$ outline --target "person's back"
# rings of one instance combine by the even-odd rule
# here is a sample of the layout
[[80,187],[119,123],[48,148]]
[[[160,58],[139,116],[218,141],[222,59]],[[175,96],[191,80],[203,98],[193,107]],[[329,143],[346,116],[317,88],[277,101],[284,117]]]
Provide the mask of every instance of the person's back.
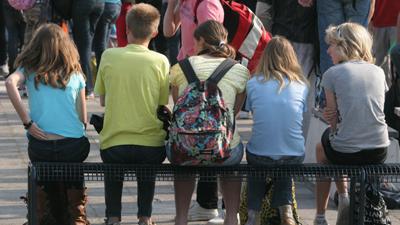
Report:
[[279,82],[275,80],[264,81],[261,76],[255,76],[247,83],[247,104],[249,109],[253,114],[253,130],[258,132],[253,132],[251,137],[247,145],[247,150],[257,155],[268,156],[278,158],[281,156],[300,156],[304,155],[305,145],[302,131],[303,113],[306,109],[307,85],[296,82],[290,82],[285,78],[285,87],[279,92]]
[[[100,104],[105,107],[104,125],[100,135],[101,159],[105,163],[142,164],[161,164],[165,158],[165,150],[164,141],[166,134],[163,128],[163,124],[157,117],[156,113],[159,106],[168,104],[169,90],[169,81],[168,77],[169,67],[168,59],[164,56],[148,49],[151,39],[156,36],[160,18],[158,10],[150,5],[141,3],[133,6],[126,16],[128,45],[123,48],[108,49],[103,53],[95,86],[95,90],[100,96]],[[153,224],[151,217],[155,183],[155,175],[150,172],[144,180],[141,174],[137,174],[138,186],[138,211],[137,215],[139,224]],[[120,224],[121,219],[121,199],[123,182],[111,180],[109,173],[105,179],[106,225]]]
[[331,144],[338,151],[351,153],[356,152],[362,149],[372,149],[388,146],[388,141],[387,126],[385,122],[385,116],[383,110],[386,89],[385,76],[383,70],[377,66],[363,61],[348,61],[331,67],[324,75],[323,82],[324,87],[327,88],[335,93],[340,120],[337,126],[337,131],[331,138]]
[[123,48],[115,48],[106,50],[102,57],[102,64],[100,65],[98,79],[101,79],[96,84],[96,90],[100,94],[106,93],[107,97],[105,102],[106,108],[104,126],[100,138],[102,149],[121,144],[150,145],[150,146],[163,144],[165,136],[165,132],[162,128],[162,122],[157,119],[156,110],[159,105],[165,105],[168,101],[168,76],[169,64],[166,57],[143,46],[134,44],[130,44]]

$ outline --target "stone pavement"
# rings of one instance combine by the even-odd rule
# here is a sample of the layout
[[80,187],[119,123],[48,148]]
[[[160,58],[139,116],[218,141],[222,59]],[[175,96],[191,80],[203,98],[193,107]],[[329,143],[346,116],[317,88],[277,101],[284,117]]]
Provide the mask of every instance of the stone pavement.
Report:
[[[4,81],[0,80],[0,225],[20,225],[26,221],[25,217],[27,212],[26,208],[23,202],[19,200],[19,196],[24,195],[27,190],[27,166],[29,161],[27,154],[27,142],[24,130],[19,119],[8,98],[5,90]],[[175,211],[173,193],[173,187],[171,182],[157,182],[156,188],[156,192],[153,205],[153,217],[156,222],[162,225],[172,225]],[[311,225],[315,213],[315,209],[313,185],[309,183],[299,183],[296,187],[297,201],[299,205],[299,214],[304,225]],[[89,189],[89,199],[88,212],[90,220],[94,225],[99,225],[103,222],[104,210],[104,191],[102,182],[86,182]],[[136,224],[136,184],[133,182],[125,182],[124,186],[123,201],[123,224]],[[98,136],[91,125],[88,129],[88,134],[91,144],[91,151],[87,161],[92,162],[100,162]],[[238,120],[239,131],[245,141],[248,139],[251,131],[251,120]],[[88,100],[88,113],[99,113],[103,111],[99,106],[98,99]],[[330,224],[335,224],[336,212],[334,205],[331,202],[327,214]],[[392,215],[392,224],[400,224],[399,213],[393,210]],[[205,222],[192,222],[191,225],[200,224],[205,224]],[[314,154],[311,149],[307,154]]]

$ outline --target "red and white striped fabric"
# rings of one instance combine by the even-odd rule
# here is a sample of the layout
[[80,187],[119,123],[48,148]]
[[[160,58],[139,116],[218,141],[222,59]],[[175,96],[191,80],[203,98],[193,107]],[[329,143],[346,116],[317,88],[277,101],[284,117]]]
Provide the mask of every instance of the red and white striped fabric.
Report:
[[[245,5],[229,0],[220,0],[221,3],[224,9],[224,25],[228,31],[228,41],[230,45],[236,49],[237,53],[241,58],[242,63],[253,73],[264,49],[271,38],[270,33],[266,31],[262,23],[256,15]],[[197,0],[197,6],[201,3],[202,0]],[[194,10],[194,15],[197,15],[197,7]]]

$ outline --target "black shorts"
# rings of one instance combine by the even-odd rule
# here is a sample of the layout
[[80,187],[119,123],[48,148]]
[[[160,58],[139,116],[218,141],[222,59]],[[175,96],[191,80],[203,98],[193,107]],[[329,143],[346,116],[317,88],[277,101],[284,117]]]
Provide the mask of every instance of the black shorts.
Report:
[[331,145],[329,138],[330,128],[327,128],[324,132],[321,138],[321,141],[326,157],[330,163],[335,164],[352,165],[375,164],[383,164],[386,159],[387,151],[387,147],[383,148],[369,149],[362,150],[358,152],[354,153],[343,153],[335,150]]

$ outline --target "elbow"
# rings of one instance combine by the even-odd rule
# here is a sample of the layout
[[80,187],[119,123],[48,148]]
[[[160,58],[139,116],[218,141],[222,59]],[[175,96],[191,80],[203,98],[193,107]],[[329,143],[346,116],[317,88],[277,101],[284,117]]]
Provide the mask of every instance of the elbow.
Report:
[[165,28],[164,26],[163,33],[166,38],[169,38],[171,37],[176,33],[172,31],[174,30],[170,28]]

